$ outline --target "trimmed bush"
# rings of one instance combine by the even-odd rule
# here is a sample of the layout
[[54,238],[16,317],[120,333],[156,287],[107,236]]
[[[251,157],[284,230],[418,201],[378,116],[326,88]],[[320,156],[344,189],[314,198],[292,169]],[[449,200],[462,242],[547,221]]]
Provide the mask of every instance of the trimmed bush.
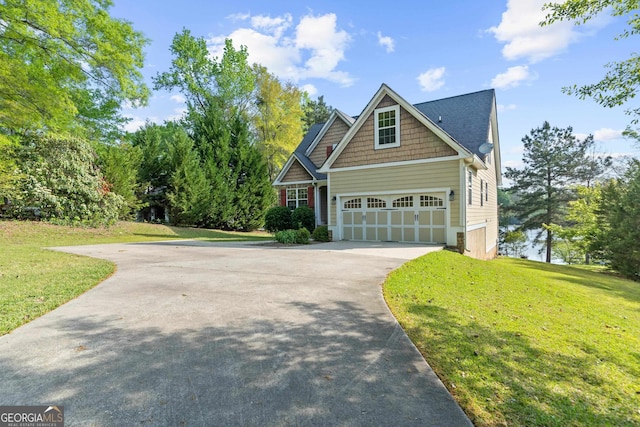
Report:
[[306,206],[300,206],[293,211],[291,215],[291,220],[293,228],[305,228],[310,232],[314,231],[315,227],[315,215],[314,210]]
[[311,234],[307,229],[303,227],[295,231],[296,235],[295,239],[295,243],[300,244],[309,244]]
[[296,231],[297,230],[293,230],[289,229],[290,230],[282,230],[275,233],[275,240],[280,243],[287,244],[292,244],[296,243],[297,236]]
[[277,206],[269,209],[265,216],[265,229],[269,232],[274,233],[280,231],[287,230],[292,228],[292,214],[290,209],[286,206]]
[[328,242],[330,241],[329,237],[328,228],[327,226],[319,226],[313,231],[312,236],[315,241],[324,242]]

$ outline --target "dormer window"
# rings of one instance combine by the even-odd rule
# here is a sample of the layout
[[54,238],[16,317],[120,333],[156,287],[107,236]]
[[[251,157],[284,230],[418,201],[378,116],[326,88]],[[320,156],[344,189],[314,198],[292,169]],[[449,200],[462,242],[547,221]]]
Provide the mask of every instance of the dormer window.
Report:
[[375,130],[375,149],[391,148],[400,146],[400,109],[399,105],[376,109],[374,112]]

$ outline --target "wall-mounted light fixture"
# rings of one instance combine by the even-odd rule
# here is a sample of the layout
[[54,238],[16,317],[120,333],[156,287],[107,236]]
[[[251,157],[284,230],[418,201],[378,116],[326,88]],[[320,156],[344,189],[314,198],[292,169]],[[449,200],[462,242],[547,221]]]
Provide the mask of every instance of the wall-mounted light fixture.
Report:
[[336,199],[336,196],[333,196],[332,198],[332,202],[333,200],[335,203]]
[[449,194],[449,201],[454,201],[455,199],[455,195],[454,190],[451,190]]

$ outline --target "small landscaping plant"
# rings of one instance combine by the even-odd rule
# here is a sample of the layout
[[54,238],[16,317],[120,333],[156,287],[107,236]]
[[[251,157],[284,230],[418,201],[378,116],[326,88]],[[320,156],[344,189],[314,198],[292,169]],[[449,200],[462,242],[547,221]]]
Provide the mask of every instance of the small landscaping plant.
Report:
[[315,225],[315,215],[314,210],[306,206],[300,206],[294,210],[291,214],[291,220],[293,228],[305,228],[311,232],[314,231]]
[[265,216],[265,225],[264,227],[266,231],[273,233],[280,231],[287,230],[293,228],[292,221],[292,213],[290,208],[286,206],[275,206],[268,210]]
[[275,240],[280,243],[285,244],[292,244],[296,243],[296,230],[292,230],[291,229],[287,230],[282,230],[275,233]]
[[285,244],[309,244],[310,238],[310,232],[305,228],[301,228],[297,230],[292,229],[279,231],[275,233],[275,240],[280,243]]
[[330,241],[329,237],[328,228],[327,226],[319,226],[314,230],[312,234],[312,238],[316,241],[323,242],[328,242]]
[[296,231],[296,243],[299,244],[309,244],[310,240],[311,233],[305,228],[304,227],[297,230]]

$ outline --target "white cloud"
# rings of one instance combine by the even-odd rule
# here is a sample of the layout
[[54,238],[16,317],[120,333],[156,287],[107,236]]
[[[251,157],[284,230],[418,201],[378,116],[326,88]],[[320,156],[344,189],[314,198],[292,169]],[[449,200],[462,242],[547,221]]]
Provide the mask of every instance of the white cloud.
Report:
[[528,65],[520,66],[509,67],[506,72],[498,74],[492,79],[491,84],[492,87],[500,89],[507,89],[519,86],[523,81],[532,80],[536,78],[529,70]]
[[[595,142],[606,142],[623,139],[624,138],[623,133],[622,135],[623,130],[617,130],[609,128],[603,128],[596,130],[592,133]],[[574,133],[574,135],[577,139],[582,140],[586,139],[590,135],[585,133]]]
[[347,73],[334,70],[340,61],[344,59],[344,53],[351,39],[347,31],[335,29],[337,18],[335,14],[328,14],[316,17],[312,15],[308,15],[302,18],[296,29],[295,45],[299,49],[309,49],[311,54],[305,63],[304,76],[322,78],[338,82],[345,86],[349,86],[353,83],[353,79]]
[[510,104],[506,105],[502,104],[498,104],[497,107],[498,112],[502,112],[515,110],[517,107],[517,105],[515,104]]
[[123,127],[124,130],[128,132],[134,132],[138,130],[145,125],[148,121],[154,123],[160,123],[159,117],[152,116],[145,119],[138,116],[124,116],[130,119],[130,121],[126,123]]
[[247,46],[250,62],[262,64],[279,77],[296,82],[310,78],[317,78],[336,82],[344,86],[350,86],[355,79],[347,72],[336,69],[345,58],[345,52],[351,40],[350,34],[337,28],[337,17],[334,13],[317,16],[311,14],[303,16],[292,31],[293,19],[289,13],[285,15],[273,18],[269,16],[253,16],[250,20],[251,28],[238,28],[229,35],[213,37],[209,41],[211,54],[218,57],[222,56],[225,38],[231,38],[236,47],[243,45]]
[[290,14],[286,14],[280,17],[272,18],[269,16],[264,16],[260,15],[251,17],[251,24],[254,29],[261,30],[273,35],[277,38],[281,37],[284,31],[290,27],[292,22],[292,17]]
[[446,70],[445,67],[440,67],[438,68],[432,68],[421,74],[417,78],[421,88],[421,90],[427,92],[434,91],[444,86],[445,82],[443,78]]
[[505,44],[502,53],[505,59],[510,60],[525,58],[532,63],[551,57],[563,51],[572,43],[578,40],[583,34],[578,31],[576,26],[569,22],[562,21],[543,27],[539,25],[548,12],[543,10],[544,5],[549,0],[508,0],[507,9],[502,15],[502,19],[499,25],[489,28],[488,31],[493,34],[498,41]]
[[390,53],[394,51],[395,41],[389,36],[382,36],[380,30],[377,34],[378,40],[378,42],[380,46],[385,47],[387,53]]
[[186,102],[186,98],[183,96],[179,94],[175,94],[173,95],[169,98],[177,103],[184,103]]
[[518,168],[524,164],[520,161],[512,160],[508,160],[502,163],[504,167]]
[[318,92],[317,88],[314,85],[310,84],[306,84],[302,86],[299,88],[303,91],[307,92],[307,94],[311,97],[317,94]]
[[616,130],[609,128],[602,128],[593,132],[595,142],[596,141],[605,142],[609,141],[622,139],[624,138],[623,133],[622,135],[623,130]]
[[227,16],[226,19],[233,21],[243,21],[248,19],[252,16],[248,13],[236,13]]
[[169,121],[176,121],[180,119],[185,115],[188,110],[185,106],[181,108],[176,108],[173,110],[174,114],[167,117],[166,120]]

